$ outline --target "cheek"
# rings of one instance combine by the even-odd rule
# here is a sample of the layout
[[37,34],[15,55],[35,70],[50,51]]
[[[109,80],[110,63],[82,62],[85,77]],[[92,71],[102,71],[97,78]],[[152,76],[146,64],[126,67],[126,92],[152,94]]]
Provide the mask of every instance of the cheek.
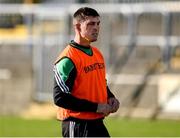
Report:
[[86,26],[84,25],[82,25],[81,28],[81,33],[85,33],[87,30]]
[[86,26],[82,26],[81,31],[82,36],[83,35],[87,35],[90,34],[91,31],[90,28],[89,28]]
[[92,27],[88,27],[88,25],[85,30],[86,34],[90,34],[89,35],[93,32],[94,29]]

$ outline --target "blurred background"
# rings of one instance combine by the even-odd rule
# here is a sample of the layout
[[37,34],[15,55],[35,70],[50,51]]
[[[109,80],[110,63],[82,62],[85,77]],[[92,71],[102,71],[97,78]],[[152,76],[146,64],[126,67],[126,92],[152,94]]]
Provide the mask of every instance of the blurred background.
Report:
[[[30,118],[35,117],[44,118],[48,117],[55,118],[56,114],[56,108],[53,104],[52,94],[53,84],[53,63],[59,53],[73,38],[74,34],[72,24],[72,14],[79,8],[83,6],[88,6],[96,9],[101,14],[101,27],[99,39],[95,44],[102,52],[106,61],[108,83],[112,91],[121,102],[121,108],[113,116],[123,118],[139,118],[180,120],[180,25],[180,0],[0,0],[0,116],[20,116],[24,118]],[[2,136],[3,136],[4,125],[0,125]]]

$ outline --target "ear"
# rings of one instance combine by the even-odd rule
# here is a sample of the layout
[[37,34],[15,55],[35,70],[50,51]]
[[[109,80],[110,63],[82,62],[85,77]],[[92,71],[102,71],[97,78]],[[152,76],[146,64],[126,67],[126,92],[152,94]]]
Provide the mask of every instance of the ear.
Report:
[[81,27],[80,29],[81,24],[79,23],[77,23],[74,25],[76,30],[79,32],[81,31]]

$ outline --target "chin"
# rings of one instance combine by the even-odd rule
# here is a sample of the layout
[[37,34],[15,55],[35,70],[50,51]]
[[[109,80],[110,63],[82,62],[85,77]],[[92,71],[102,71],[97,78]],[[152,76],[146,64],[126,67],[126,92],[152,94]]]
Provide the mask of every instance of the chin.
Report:
[[93,42],[97,41],[97,37],[96,39],[92,39],[91,42]]

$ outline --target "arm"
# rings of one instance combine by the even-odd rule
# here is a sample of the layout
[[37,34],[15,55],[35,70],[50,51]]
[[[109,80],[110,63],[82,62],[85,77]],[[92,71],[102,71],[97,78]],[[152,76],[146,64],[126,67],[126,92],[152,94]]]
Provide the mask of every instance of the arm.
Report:
[[112,97],[116,97],[114,95],[110,90],[108,86],[107,85],[107,89],[108,99]]
[[120,103],[119,103],[118,99],[116,99],[112,92],[110,90],[108,86],[107,87],[108,101],[108,103],[112,108],[111,114],[112,113],[116,112],[119,108]]

